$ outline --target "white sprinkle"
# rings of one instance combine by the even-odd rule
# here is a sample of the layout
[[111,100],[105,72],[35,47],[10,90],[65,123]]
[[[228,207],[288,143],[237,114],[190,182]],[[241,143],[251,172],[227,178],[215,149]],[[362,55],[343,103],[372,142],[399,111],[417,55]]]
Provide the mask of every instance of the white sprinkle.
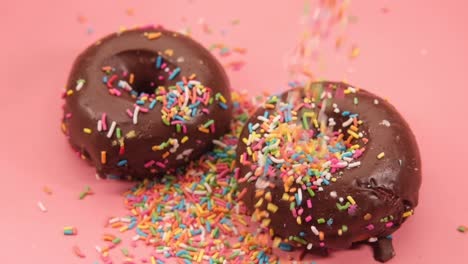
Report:
[[184,62],[184,57],[179,57],[178,59],[177,57],[177,62],[182,63],[180,62]]
[[390,127],[391,126],[390,122],[387,120],[381,120],[383,121],[379,124],[381,125],[385,125],[383,126]]
[[83,79],[79,79],[77,82],[77,84],[75,88],[76,91],[80,91],[83,87],[86,81]]
[[273,162],[278,163],[283,163],[286,161],[283,159],[278,159],[272,156],[270,156],[270,158]]
[[95,248],[98,253],[101,253],[102,251],[102,249],[97,245],[96,244]]
[[327,168],[331,165],[331,161],[329,160],[330,161],[326,161],[326,162],[322,164],[322,168]]
[[335,108],[333,111],[336,113],[340,113],[340,109],[339,108]]
[[212,189],[211,188],[208,184],[208,183],[205,182],[204,185],[206,189],[208,192],[208,193],[212,193]]
[[361,165],[361,162],[359,161],[351,163],[348,165],[348,168],[353,168]]
[[344,127],[348,127],[349,126],[353,123],[354,119],[353,118],[349,118],[347,121],[343,122],[342,126]]
[[227,145],[219,140],[216,140],[216,139],[212,141],[213,143],[214,144],[222,148],[227,148]]
[[132,237],[132,241],[136,241],[139,240],[140,236],[138,235],[136,235]]
[[109,224],[112,224],[120,221],[120,218],[116,217],[113,218],[108,221]]
[[337,192],[336,191],[332,191],[331,190],[330,195],[332,198],[336,198],[337,196]]
[[249,172],[245,174],[244,178],[247,180],[254,174],[250,171]]
[[343,157],[343,160],[347,161],[348,162],[354,161],[353,160],[353,158],[349,157]]
[[319,235],[319,231],[318,230],[315,226],[311,226],[311,229],[313,233],[317,236]]
[[97,129],[100,133],[102,130],[103,126],[102,125],[102,121],[100,120],[98,120],[97,125]]
[[138,115],[140,108],[139,106],[136,106],[134,110],[133,117],[133,124],[137,124],[138,122]]
[[356,89],[350,86],[349,85],[348,90],[352,93],[356,93]]
[[298,205],[300,205],[302,201],[302,190],[300,187],[298,190]]
[[204,191],[196,190],[198,191],[194,191],[193,194],[198,195],[206,195],[206,193],[208,192]]
[[261,124],[257,123],[252,126],[252,130],[254,131],[258,129],[260,125]]
[[378,241],[378,238],[376,237],[372,237],[370,238],[369,238],[368,242],[373,243]]
[[120,221],[126,223],[130,223],[131,222],[131,218],[127,217],[122,217],[121,216]]
[[258,178],[255,184],[255,187],[258,189],[262,189],[262,190],[267,188],[269,186],[270,182],[263,177],[259,177],[261,178]]
[[36,204],[38,204],[38,206],[42,212],[47,212],[47,209],[41,201],[40,201]]
[[111,138],[113,134],[117,124],[116,123],[114,120],[111,124],[111,125],[107,134],[107,138]]
[[344,199],[343,197],[339,197],[339,202],[342,203],[343,203]]
[[378,99],[374,99],[374,104],[377,105],[379,104],[379,100]]
[[263,116],[258,116],[257,119],[264,122],[269,122],[269,120]]
[[307,248],[309,250],[311,250],[313,246],[313,244],[312,243],[308,243]]

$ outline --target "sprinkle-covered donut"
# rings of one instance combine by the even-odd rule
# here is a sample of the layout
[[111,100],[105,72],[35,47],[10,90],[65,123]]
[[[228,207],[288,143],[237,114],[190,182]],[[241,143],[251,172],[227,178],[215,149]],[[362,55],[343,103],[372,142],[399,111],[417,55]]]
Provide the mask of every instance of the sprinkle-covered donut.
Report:
[[87,48],[76,60],[70,74],[66,91],[62,129],[68,136],[70,144],[95,166],[99,174],[103,176],[113,175],[128,176],[139,178],[163,173],[178,168],[190,160],[198,157],[212,146],[212,140],[217,139],[228,130],[231,118],[231,110],[230,85],[223,68],[210,52],[189,37],[160,28],[147,27],[113,34],[108,36]]
[[376,258],[385,261],[395,255],[388,237],[411,215],[418,202],[418,193],[421,182],[421,165],[418,147],[409,126],[395,108],[386,101],[366,91],[344,83],[316,82],[300,88],[294,88],[278,96],[272,96],[254,113],[242,131],[237,150],[241,187],[245,193],[243,200],[255,219],[274,236],[274,245],[286,251],[300,246],[306,249],[319,248],[349,248],[354,242],[369,241],[384,247],[378,248]]

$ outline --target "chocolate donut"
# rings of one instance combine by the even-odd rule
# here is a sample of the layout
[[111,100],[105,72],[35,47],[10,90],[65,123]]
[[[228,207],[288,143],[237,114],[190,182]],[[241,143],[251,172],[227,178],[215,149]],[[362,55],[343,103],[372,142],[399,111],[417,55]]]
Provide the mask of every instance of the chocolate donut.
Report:
[[160,28],[148,27],[112,34],[87,48],[76,60],[70,74],[65,95],[64,114],[62,128],[68,137],[72,146],[94,165],[100,175],[132,176],[138,178],[164,173],[175,169],[198,157],[212,146],[212,140],[218,138],[228,130],[232,114],[229,82],[223,68],[210,52],[195,41],[186,36]]
[[315,82],[299,88],[294,88],[278,96],[272,96],[253,114],[242,131],[237,149],[241,188],[245,193],[243,199],[249,211],[253,213],[252,218],[257,221],[273,235],[275,245],[285,250],[301,247],[305,250],[335,248],[350,248],[354,242],[371,241],[386,248],[377,247],[376,258],[384,262],[394,255],[389,236],[411,215],[418,202],[418,193],[421,182],[421,162],[415,138],[406,122],[392,105],[371,93],[344,83],[326,82]]

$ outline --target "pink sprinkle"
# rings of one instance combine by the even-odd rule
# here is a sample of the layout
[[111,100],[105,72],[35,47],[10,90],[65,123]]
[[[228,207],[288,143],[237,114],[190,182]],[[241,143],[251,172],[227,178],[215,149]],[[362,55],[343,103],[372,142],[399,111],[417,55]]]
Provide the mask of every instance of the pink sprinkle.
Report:
[[206,108],[205,108],[201,110],[203,113],[208,114],[211,112]]
[[126,71],[124,72],[123,73],[123,77],[126,77],[128,74],[128,72]]
[[68,113],[64,116],[68,119],[72,117],[72,113]]
[[374,229],[374,225],[372,224],[368,224],[370,225],[366,226],[366,230],[367,229],[370,231]]
[[148,168],[152,166],[155,162],[154,160],[151,160],[147,162],[144,164],[145,169],[146,168]]
[[305,220],[306,222],[310,222],[312,219],[312,215],[311,217],[310,215],[306,217]]
[[319,243],[320,247],[324,247],[325,245],[325,243],[323,242],[321,242]]
[[215,133],[216,129],[215,130],[215,125],[213,124],[211,124],[210,128],[212,133]]
[[133,117],[133,115],[132,111],[131,111],[128,109],[126,109],[126,113],[131,117]]
[[158,80],[164,80],[164,77],[160,75],[159,77],[158,75]]
[[386,227],[389,228],[393,226],[393,222],[388,222],[387,224],[386,222]]
[[161,65],[161,69],[164,69],[167,65],[168,64],[164,63]]
[[312,203],[310,199],[309,200],[308,198],[307,203],[308,208],[312,208]]
[[157,161],[159,162],[156,162],[156,165],[161,168],[166,168],[166,165],[161,162]]
[[299,216],[302,215],[303,211],[304,211],[302,207],[298,210],[298,214]]
[[292,210],[293,217],[296,218],[297,218],[297,215],[296,210],[294,207]]
[[107,126],[106,113],[103,113],[101,119],[103,131],[106,131],[107,130]]
[[360,157],[363,153],[360,149],[355,150],[355,153],[353,154],[353,158],[355,158],[355,159]]

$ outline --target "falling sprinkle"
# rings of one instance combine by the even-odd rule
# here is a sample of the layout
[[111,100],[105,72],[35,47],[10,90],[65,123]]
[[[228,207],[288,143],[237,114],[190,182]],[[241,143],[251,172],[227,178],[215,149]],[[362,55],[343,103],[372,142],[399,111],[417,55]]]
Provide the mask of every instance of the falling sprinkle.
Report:
[[468,231],[468,227],[463,225],[460,225],[457,229],[459,232],[464,233]]
[[82,252],[78,246],[73,246],[72,251],[73,249],[73,252],[76,256],[80,258],[84,258],[86,257],[84,253]]
[[42,212],[47,212],[47,209],[41,201],[40,201],[37,203],[39,208]]
[[82,200],[87,196],[93,194],[93,193],[90,187],[88,186],[86,186],[84,191],[82,191],[79,195],[79,199]]

